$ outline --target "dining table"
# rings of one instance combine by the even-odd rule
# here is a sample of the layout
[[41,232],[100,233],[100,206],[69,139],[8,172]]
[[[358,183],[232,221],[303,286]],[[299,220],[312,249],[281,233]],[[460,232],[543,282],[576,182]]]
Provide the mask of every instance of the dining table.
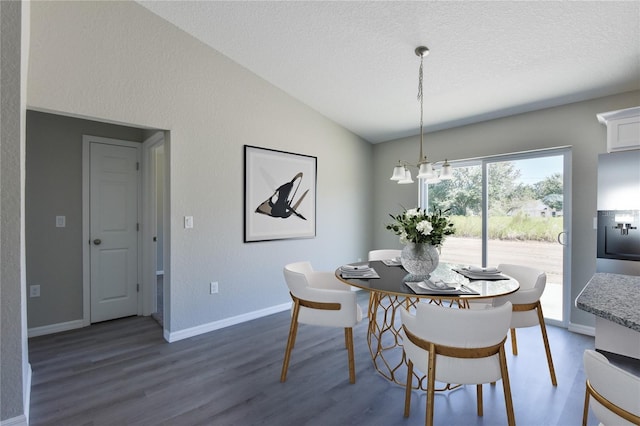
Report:
[[[405,386],[407,362],[402,346],[401,322],[399,309],[402,307],[411,311],[419,303],[431,303],[452,308],[469,309],[475,304],[490,303],[492,298],[508,295],[520,289],[517,280],[498,271],[490,274],[481,273],[482,269],[472,268],[468,266],[441,262],[429,277],[421,277],[421,282],[409,274],[395,258],[382,261],[359,262],[341,266],[334,271],[336,278],[347,285],[370,292],[368,311],[369,324],[367,334],[367,342],[374,366],[383,377],[399,385]],[[426,376],[418,376],[414,369],[414,388],[426,390]],[[436,390],[452,389],[448,383],[445,388]],[[358,275],[357,270],[368,272]]]

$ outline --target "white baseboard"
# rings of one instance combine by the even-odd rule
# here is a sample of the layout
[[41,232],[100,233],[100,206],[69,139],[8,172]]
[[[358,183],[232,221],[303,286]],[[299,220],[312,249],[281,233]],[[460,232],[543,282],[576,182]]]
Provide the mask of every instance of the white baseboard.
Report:
[[[164,337],[167,342],[173,342],[205,333],[245,322],[287,310],[291,308],[291,303],[286,303],[260,310],[240,315],[182,330],[174,332],[164,331]],[[56,333],[84,327],[85,325],[83,320],[76,320],[67,322],[38,327],[28,329],[28,337],[33,337]]]
[[0,422],[0,426],[28,426],[28,422],[26,417],[24,414],[19,416],[1,421]]
[[568,330],[572,332],[586,335],[591,336],[595,336],[595,327],[586,326],[578,324],[570,323],[568,327]]
[[81,319],[72,321],[54,324],[38,327],[28,328],[28,338],[33,337],[56,333],[84,327],[85,325],[84,321]]
[[291,308],[291,302],[274,306],[264,309],[247,313],[233,317],[226,318],[222,320],[204,324],[194,327],[173,332],[165,330],[164,337],[167,342],[173,342],[196,336],[202,334],[245,322],[273,314],[288,310]]

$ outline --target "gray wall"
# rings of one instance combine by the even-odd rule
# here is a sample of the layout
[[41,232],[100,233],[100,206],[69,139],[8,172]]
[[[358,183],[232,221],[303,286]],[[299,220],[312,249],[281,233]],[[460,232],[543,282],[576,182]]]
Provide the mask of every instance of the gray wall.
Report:
[[24,22],[28,22],[28,16],[23,16],[23,4],[19,2],[9,2],[1,1],[0,6],[0,89],[1,94],[0,131],[0,297],[0,421],[11,420],[12,424],[26,424],[28,377],[29,372],[26,331],[24,280],[24,228],[23,213],[24,201],[23,197],[24,143],[24,113],[25,99],[24,80],[21,75],[21,70],[26,62],[22,36],[28,33],[28,28],[23,28]]
[[[82,270],[82,135],[91,135],[139,142],[143,142],[143,129],[134,128],[28,110],[27,114],[26,143],[26,219],[27,294],[30,285],[41,285],[41,297],[28,298],[28,324],[29,328],[82,319],[83,311]],[[56,216],[66,216],[66,227],[57,229],[55,221]]]
[[[593,228],[593,219],[596,215],[597,156],[606,151],[606,127],[597,121],[596,114],[640,105],[640,90],[617,95],[533,112],[432,133],[425,135],[426,152],[430,158],[455,160],[563,146],[572,146],[572,198],[573,204],[571,245],[572,249],[572,265],[571,300],[575,299],[595,271],[596,247],[596,234]],[[393,166],[400,159],[412,160],[417,157],[418,144],[417,137],[388,142],[374,146],[374,194],[373,239],[375,247],[394,247],[398,245],[397,237],[384,229],[384,223],[388,222],[388,213],[400,211],[400,205],[408,207],[416,205],[417,185],[399,185],[389,180]],[[593,326],[594,322],[593,316],[575,308],[572,303],[570,323]]]
[[[164,246],[170,250],[163,265],[170,295],[170,319],[164,324],[172,334],[287,304],[290,300],[282,275],[283,264],[309,258],[318,269],[330,270],[342,263],[364,257],[371,245],[371,171],[372,149],[371,145],[140,6],[134,2],[32,2],[31,9],[31,47],[28,103],[31,108],[167,130],[170,136],[164,151],[170,168],[166,177],[169,202]],[[243,148],[245,144],[316,156],[318,160],[317,193],[317,237],[310,239],[243,244]],[[209,281],[220,281],[220,292],[215,295],[209,295]],[[183,216],[194,216],[194,229],[183,229]]]

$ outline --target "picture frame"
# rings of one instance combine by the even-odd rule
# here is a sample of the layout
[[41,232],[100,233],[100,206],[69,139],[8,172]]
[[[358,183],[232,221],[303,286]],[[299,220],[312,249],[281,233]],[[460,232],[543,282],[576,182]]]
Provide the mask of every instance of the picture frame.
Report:
[[316,234],[316,198],[317,176],[317,157],[248,145],[244,145],[244,243],[289,239],[314,238]]

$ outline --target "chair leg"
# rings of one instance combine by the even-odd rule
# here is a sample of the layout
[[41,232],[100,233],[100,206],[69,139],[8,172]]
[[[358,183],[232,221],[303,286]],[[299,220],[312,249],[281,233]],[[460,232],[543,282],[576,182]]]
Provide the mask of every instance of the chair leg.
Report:
[[295,324],[294,324],[292,336],[291,349],[292,350],[295,346],[297,335],[298,325],[297,320]]
[[508,424],[510,426],[515,426],[515,416],[514,412],[508,372],[504,345],[502,345],[499,351],[499,355],[503,387]]
[[547,358],[551,379],[553,386],[557,386],[557,382],[550,349],[546,328],[541,304],[538,300],[537,308],[536,306],[539,321],[541,330]]
[[515,328],[511,328],[510,330],[511,334],[511,339],[512,351],[513,355],[518,355],[517,347],[516,330]]
[[589,392],[588,388],[585,387],[585,399],[583,413],[582,426],[587,426],[588,415],[589,407]]
[[354,356],[353,335],[352,328],[348,327],[350,328],[345,328],[345,339],[347,343],[348,358],[349,368],[349,380],[352,384],[356,382],[355,373],[355,360]]
[[285,383],[291,352],[295,343],[295,339],[297,331],[297,322],[299,311],[299,303],[296,299],[294,303],[292,316],[291,321],[289,334],[282,368],[280,381]]
[[477,415],[479,416],[483,416],[483,401],[482,384],[477,384]]
[[[411,390],[413,370],[413,363],[409,358],[407,361],[407,376],[405,390],[405,400],[404,413],[404,417],[409,417],[410,413],[411,394]],[[406,358],[406,353],[405,356]]]
[[435,375],[436,361],[435,346],[432,342],[429,349],[428,370],[427,378],[428,380],[427,389],[426,416],[426,426],[433,426],[434,409]]

